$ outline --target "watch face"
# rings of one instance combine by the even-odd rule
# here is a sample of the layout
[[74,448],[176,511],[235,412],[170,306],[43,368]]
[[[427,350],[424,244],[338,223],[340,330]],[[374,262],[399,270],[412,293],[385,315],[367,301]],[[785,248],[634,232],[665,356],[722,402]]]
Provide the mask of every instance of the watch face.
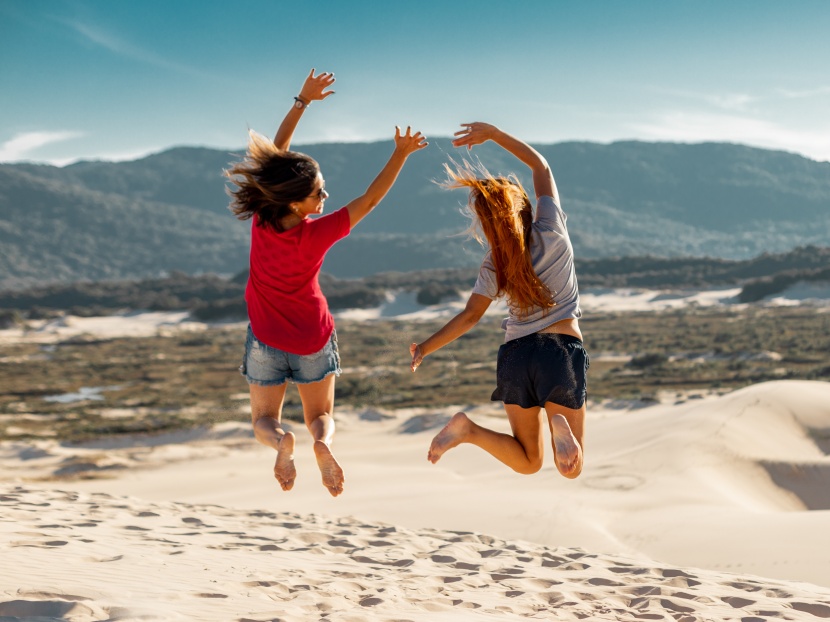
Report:
[[297,99],[294,106],[299,109],[303,108],[305,104],[301,101],[302,100]]

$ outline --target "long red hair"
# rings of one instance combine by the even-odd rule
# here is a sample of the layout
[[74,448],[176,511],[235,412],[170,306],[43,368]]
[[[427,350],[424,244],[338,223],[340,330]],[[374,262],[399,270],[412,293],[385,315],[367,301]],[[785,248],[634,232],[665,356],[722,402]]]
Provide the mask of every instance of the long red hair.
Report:
[[539,278],[532,265],[530,250],[533,216],[532,208],[528,195],[515,175],[504,177],[493,177],[481,163],[474,165],[465,160],[460,165],[454,162],[454,167],[444,164],[449,179],[443,185],[449,189],[469,188],[468,210],[472,219],[470,234],[483,245],[482,233],[489,247],[496,275],[497,295],[505,293],[510,306],[517,310],[520,316],[526,316],[535,308],[549,309],[555,306],[554,294]]

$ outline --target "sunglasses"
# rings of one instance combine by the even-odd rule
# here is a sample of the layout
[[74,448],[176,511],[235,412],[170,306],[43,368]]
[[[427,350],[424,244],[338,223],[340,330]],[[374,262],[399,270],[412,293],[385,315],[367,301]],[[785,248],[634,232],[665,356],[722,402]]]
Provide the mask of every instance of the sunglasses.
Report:
[[314,197],[319,199],[322,200],[328,197],[329,195],[325,188],[321,187],[319,191],[308,196],[310,197]]

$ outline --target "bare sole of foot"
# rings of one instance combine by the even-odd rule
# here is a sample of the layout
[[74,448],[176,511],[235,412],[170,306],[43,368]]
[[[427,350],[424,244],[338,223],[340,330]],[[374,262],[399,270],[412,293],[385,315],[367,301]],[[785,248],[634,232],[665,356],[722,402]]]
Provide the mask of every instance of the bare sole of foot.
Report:
[[562,415],[556,414],[551,419],[556,467],[562,475],[569,478],[575,478],[581,473],[582,467],[582,450],[577,440],[573,434],[566,418]]
[[461,443],[466,435],[470,421],[464,412],[457,412],[445,426],[434,438],[431,443],[428,453],[428,460],[434,464],[439,460],[446,451],[455,447]]
[[296,471],[294,463],[294,457],[295,435],[291,432],[286,432],[280,441],[277,457],[274,467],[274,474],[280,485],[283,490],[287,491],[292,489],[296,478]]
[[333,455],[328,445],[321,441],[315,441],[314,446],[314,450],[319,468],[322,476],[323,485],[328,489],[331,495],[336,497],[343,492],[344,478],[344,474],[340,466]]

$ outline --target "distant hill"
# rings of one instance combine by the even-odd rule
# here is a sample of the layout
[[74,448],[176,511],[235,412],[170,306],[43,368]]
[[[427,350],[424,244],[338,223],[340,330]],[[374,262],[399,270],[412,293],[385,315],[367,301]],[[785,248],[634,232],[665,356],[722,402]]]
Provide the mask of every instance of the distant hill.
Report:
[[[622,142],[606,145],[576,142],[536,146],[549,159],[558,184],[577,256],[585,259],[617,256],[702,257],[745,259],[767,252],[781,252],[808,244],[830,246],[830,165],[792,154],[728,144],[697,144]],[[249,223],[237,222],[228,211],[222,169],[241,154],[202,148],[177,148],[130,162],[82,162],[61,168],[29,164],[0,164],[0,289],[20,288],[41,283],[152,277],[172,272],[235,274],[246,267]],[[436,139],[428,149],[412,156],[390,196],[351,235],[333,248],[323,269],[335,276],[349,279],[379,272],[472,267],[479,263],[483,250],[458,235],[468,223],[460,211],[465,193],[442,191],[433,181],[442,177],[442,162],[467,155],[452,148],[446,139]],[[297,145],[320,162],[331,196],[326,207],[331,211],[364,191],[391,152],[391,141],[373,143]],[[517,172],[529,184],[529,178],[511,157],[490,144],[472,151],[495,173]]]

